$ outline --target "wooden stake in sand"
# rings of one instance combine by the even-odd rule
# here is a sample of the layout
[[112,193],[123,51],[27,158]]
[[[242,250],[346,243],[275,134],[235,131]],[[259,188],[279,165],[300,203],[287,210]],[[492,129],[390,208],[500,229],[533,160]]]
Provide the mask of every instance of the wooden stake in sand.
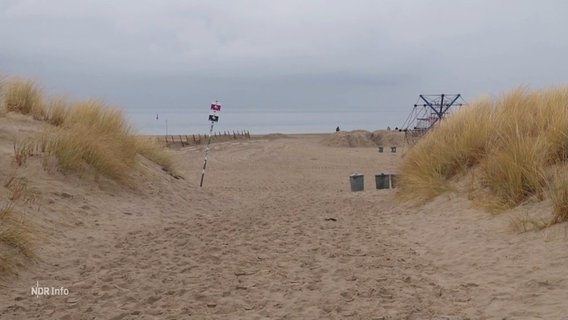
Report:
[[218,122],[220,110],[221,110],[221,105],[217,102],[219,101],[214,101],[216,102],[211,104],[211,110],[209,116],[209,121],[211,121],[210,131],[208,141],[206,148],[204,162],[201,176],[200,187],[202,187],[204,179],[205,171],[207,163],[209,147],[211,141],[213,130],[213,129],[215,122]]

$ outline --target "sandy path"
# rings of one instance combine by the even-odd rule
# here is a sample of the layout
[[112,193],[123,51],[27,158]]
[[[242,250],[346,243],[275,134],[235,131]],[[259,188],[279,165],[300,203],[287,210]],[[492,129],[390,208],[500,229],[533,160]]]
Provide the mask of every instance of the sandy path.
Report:
[[[494,231],[504,225],[502,219],[488,219],[462,200],[439,199],[423,208],[409,209],[395,205],[392,190],[375,190],[373,174],[393,171],[401,153],[378,153],[372,148],[351,149],[323,147],[318,136],[305,136],[297,138],[243,141],[217,144],[212,147],[204,189],[198,187],[203,150],[199,147],[184,148],[176,153],[185,180],[176,180],[153,170],[148,170],[148,182],[138,191],[125,191],[76,181],[71,184],[44,175],[37,185],[58,189],[42,196],[42,207],[49,213],[52,239],[44,245],[44,262],[21,275],[11,287],[0,291],[0,313],[1,319],[42,318],[65,319],[466,319],[561,319],[566,310],[568,284],[564,275],[567,258],[558,254],[566,249],[565,241],[544,242],[536,233],[521,235]],[[33,297],[29,288],[38,280],[47,285],[68,287],[71,293],[67,296]],[[348,175],[356,171],[366,173],[365,192],[349,192]],[[539,250],[537,257],[525,258],[531,250]]]

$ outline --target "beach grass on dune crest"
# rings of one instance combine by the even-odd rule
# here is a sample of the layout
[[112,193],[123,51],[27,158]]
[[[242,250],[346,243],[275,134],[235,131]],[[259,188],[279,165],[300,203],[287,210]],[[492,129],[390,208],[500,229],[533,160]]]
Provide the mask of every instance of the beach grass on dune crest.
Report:
[[45,111],[43,103],[43,94],[42,90],[34,81],[17,77],[10,77],[5,80],[2,85],[2,104],[4,109],[8,112],[17,112],[22,114],[31,115],[37,120],[42,120],[45,114]]
[[137,163],[135,155],[140,154],[163,166],[168,170],[173,170],[169,155],[157,147],[153,148],[148,144],[142,144],[138,138],[132,134],[132,130],[119,109],[112,108],[99,101],[93,100],[79,102],[62,111],[63,119],[58,128],[52,131],[51,138],[47,143],[48,154],[53,155],[58,160],[59,168],[65,171],[82,172],[89,169],[124,184],[130,184],[129,177]]
[[54,96],[56,97],[51,97],[47,103],[45,113],[45,121],[52,125],[57,127],[62,126],[66,119],[67,115],[69,111],[69,107],[70,103],[69,103],[68,99],[62,96]]
[[58,158],[61,169],[80,170],[83,163],[85,163],[93,168],[99,173],[117,180],[123,180],[130,167],[134,165],[136,153],[134,137],[130,134],[131,130],[120,110],[111,108],[101,102],[93,100],[79,102],[71,106],[64,119],[60,125],[61,129],[56,131],[54,143],[47,149]]
[[63,96],[44,98],[41,88],[34,81],[15,77],[11,77],[2,82],[0,93],[1,105],[5,112],[14,112],[33,116],[36,120],[42,120],[52,125],[45,133],[37,137],[35,142],[26,141],[25,145],[20,141],[14,145],[15,155],[19,160],[17,165],[22,165],[27,156],[26,151],[30,143],[40,145],[39,149],[48,157],[54,157],[57,161],[59,169],[63,171],[82,173],[86,171],[91,171],[117,181],[121,183],[131,185],[129,177],[136,167],[136,155],[139,154],[160,165],[168,172],[173,173],[173,163],[168,153],[162,148],[152,142],[137,138],[121,110],[107,105],[103,101],[94,100],[72,101]]
[[568,200],[568,191],[562,189],[562,183],[550,184],[547,178],[549,168],[564,163],[568,160],[568,87],[559,87],[532,91],[522,87],[511,91],[496,99],[483,98],[445,118],[438,126],[431,130],[409,150],[399,167],[400,176],[399,197],[404,200],[428,200],[454,188],[461,177],[475,168],[479,168],[478,181],[487,197],[494,208],[502,209],[515,207],[528,199],[542,200],[547,195],[552,199],[555,213],[552,222],[557,223],[568,219],[566,204]]
[[400,196],[421,200],[427,200],[451,189],[449,180],[456,175],[464,173],[467,169],[479,163],[483,156],[487,152],[489,139],[494,130],[493,121],[491,114],[492,107],[489,100],[484,99],[477,102],[475,107],[464,108],[426,134],[415,146],[408,151],[400,166]]

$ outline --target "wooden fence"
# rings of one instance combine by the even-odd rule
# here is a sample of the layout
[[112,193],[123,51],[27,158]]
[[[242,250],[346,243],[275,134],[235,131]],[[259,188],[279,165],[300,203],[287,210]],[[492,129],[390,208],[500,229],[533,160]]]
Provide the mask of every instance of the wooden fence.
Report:
[[[188,146],[206,144],[208,140],[209,136],[208,134],[193,134],[191,135],[172,135],[162,136],[157,139],[161,142],[165,142],[166,146],[170,147],[179,146],[183,147]],[[250,132],[247,130],[240,131],[233,131],[215,132],[211,137],[211,143],[242,139],[250,139]]]

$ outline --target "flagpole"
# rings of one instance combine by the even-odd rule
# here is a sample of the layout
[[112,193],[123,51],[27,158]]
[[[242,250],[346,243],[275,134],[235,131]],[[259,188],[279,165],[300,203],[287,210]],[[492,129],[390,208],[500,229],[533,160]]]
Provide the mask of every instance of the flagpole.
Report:
[[205,156],[202,171],[200,183],[200,187],[204,186],[203,185],[206,167],[207,165],[209,147],[211,142],[213,131],[214,123],[218,121],[220,109],[221,109],[221,105],[216,100],[215,103],[211,104],[211,111],[209,115],[209,119],[211,122],[209,136],[205,152]]
[[208,157],[209,146],[211,142],[212,134],[213,133],[214,121],[211,121],[211,123],[208,141],[205,152],[205,156],[203,165],[201,177],[200,186],[201,188],[203,185],[204,177],[207,163]]

